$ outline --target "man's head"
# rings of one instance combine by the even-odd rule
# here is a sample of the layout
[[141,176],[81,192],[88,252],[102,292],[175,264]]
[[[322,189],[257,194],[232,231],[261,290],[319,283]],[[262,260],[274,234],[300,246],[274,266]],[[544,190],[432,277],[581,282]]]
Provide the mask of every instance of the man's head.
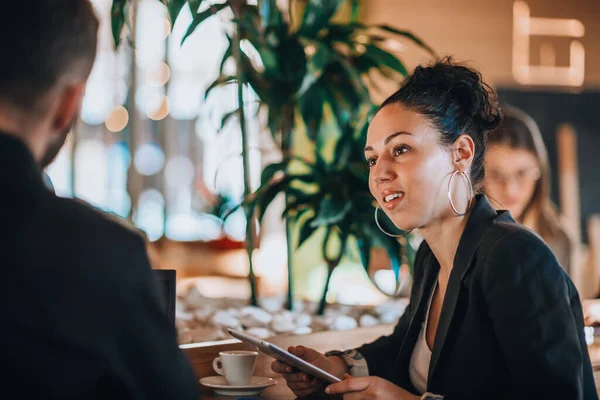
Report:
[[85,83],[91,71],[96,56],[98,21],[89,0],[20,0],[3,2],[0,18],[0,36],[3,40],[0,67],[0,131],[17,136],[25,142],[39,164],[44,167],[53,160],[64,142],[73,124],[77,119],[83,96]]

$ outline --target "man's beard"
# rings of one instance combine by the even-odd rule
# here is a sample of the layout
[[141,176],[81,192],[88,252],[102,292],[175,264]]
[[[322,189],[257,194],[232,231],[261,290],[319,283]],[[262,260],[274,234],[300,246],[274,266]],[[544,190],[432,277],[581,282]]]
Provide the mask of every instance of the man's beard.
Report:
[[53,162],[56,157],[60,151],[77,120],[78,117],[75,117],[71,123],[60,133],[58,137],[51,141],[48,145],[40,164],[42,169],[43,169]]

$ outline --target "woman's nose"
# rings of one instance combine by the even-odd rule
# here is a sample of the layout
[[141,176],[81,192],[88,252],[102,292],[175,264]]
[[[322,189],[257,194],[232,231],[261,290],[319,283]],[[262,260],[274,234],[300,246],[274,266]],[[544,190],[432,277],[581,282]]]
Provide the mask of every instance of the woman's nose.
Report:
[[374,182],[379,183],[389,181],[394,179],[395,175],[394,171],[391,167],[390,163],[383,159],[379,159],[376,163],[371,169],[371,175]]

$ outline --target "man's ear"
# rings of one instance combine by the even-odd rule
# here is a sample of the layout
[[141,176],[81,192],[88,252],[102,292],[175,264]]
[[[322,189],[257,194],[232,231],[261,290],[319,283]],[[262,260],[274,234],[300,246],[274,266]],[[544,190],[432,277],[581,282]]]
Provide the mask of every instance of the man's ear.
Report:
[[473,139],[469,135],[463,134],[455,141],[453,147],[453,151],[452,155],[454,164],[457,170],[465,172],[471,164],[474,157],[475,149],[475,145]]
[[57,131],[62,131],[68,127],[75,119],[80,109],[83,98],[85,86],[84,84],[72,84],[64,87],[59,97],[59,103],[55,110],[53,121],[53,129]]

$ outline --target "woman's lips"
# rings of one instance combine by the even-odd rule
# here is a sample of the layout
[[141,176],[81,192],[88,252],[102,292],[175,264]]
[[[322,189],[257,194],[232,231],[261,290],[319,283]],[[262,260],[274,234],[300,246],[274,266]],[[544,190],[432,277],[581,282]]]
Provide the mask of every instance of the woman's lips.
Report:
[[383,207],[384,207],[388,210],[392,210],[398,206],[401,203],[405,196],[404,192],[389,192],[391,193],[386,193],[382,195],[383,199]]

